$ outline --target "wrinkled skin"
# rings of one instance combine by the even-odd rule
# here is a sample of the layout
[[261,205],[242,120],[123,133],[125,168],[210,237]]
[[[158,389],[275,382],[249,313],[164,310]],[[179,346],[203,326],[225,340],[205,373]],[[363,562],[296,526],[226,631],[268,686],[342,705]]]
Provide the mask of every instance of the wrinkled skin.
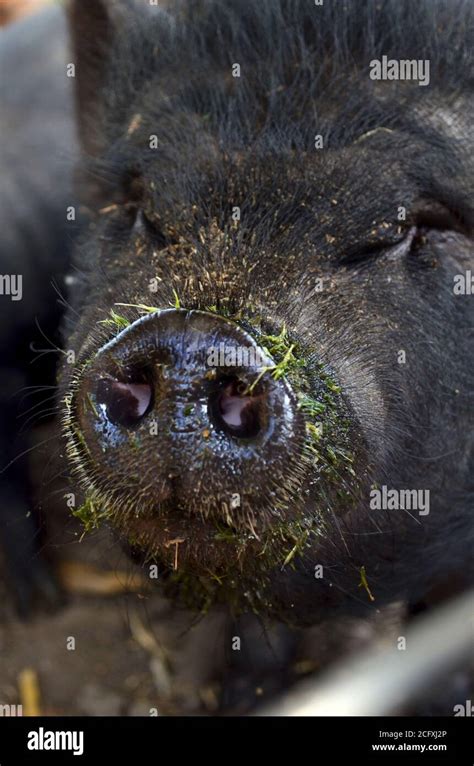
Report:
[[[385,3],[381,10],[340,9],[330,3],[310,11],[298,3],[198,3],[188,15],[185,2],[143,12],[85,0],[72,4],[71,16],[82,161],[83,198],[90,210],[90,221],[76,255],[77,272],[64,334],[65,349],[75,353],[61,371],[63,431],[76,491],[84,503],[77,511],[88,527],[111,521],[136,557],[161,564],[168,593],[199,609],[222,601],[234,609],[276,615],[291,623],[308,624],[338,610],[368,612],[397,597],[415,601],[437,584],[472,581],[472,298],[453,293],[453,278],[472,268],[472,114],[466,34],[462,3],[445,18],[442,4]],[[271,441],[248,446],[217,427],[208,407],[215,390],[204,386],[203,356],[188,354],[183,327],[165,347],[171,358],[164,363],[159,345],[167,321],[178,325],[182,318],[190,332],[200,321],[210,336],[249,334],[245,342],[266,349],[283,339],[273,358],[279,364],[293,345],[293,362],[279,381],[268,371],[254,391],[266,402],[285,401],[279,410],[264,406],[265,422],[292,422]],[[382,53],[398,58],[431,58],[431,86],[368,79],[368,62]],[[114,422],[110,394],[97,386],[108,375],[109,386],[149,386],[154,396],[134,424]],[[430,490],[430,513],[370,509],[372,486]],[[183,438],[184,408],[198,404],[200,412]],[[446,23],[444,48],[430,48],[440,18]],[[154,359],[152,380],[134,377],[148,358]],[[237,371],[248,389],[257,371]],[[160,387],[156,369],[163,363],[168,382]],[[242,505],[232,510],[228,498],[238,491]],[[144,330],[157,339],[141,348]],[[231,76],[234,62],[241,63],[241,78]],[[178,382],[186,402],[179,415]],[[323,135],[324,149],[315,149],[315,135]],[[236,481],[235,460],[247,481]],[[150,424],[158,417],[160,429],[151,435]],[[159,148],[149,148],[155,134]]]

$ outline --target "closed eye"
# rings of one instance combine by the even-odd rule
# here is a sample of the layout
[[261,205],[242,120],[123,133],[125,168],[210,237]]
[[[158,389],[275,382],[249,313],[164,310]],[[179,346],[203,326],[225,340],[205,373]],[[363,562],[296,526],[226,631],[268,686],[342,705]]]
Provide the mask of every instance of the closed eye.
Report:
[[418,230],[416,226],[412,226],[398,239],[394,241],[380,241],[367,243],[355,246],[342,255],[339,261],[340,265],[349,266],[361,264],[381,255],[392,260],[407,256],[413,245]]
[[363,243],[348,249],[340,258],[340,264],[345,266],[360,265],[382,255],[384,259],[397,260],[417,251],[417,245],[424,240],[424,236],[429,230],[446,231],[456,231],[464,234],[468,233],[468,226],[462,217],[436,201],[430,201],[422,200],[413,210],[410,217],[412,224],[409,228],[405,228],[400,237],[385,241],[381,240]]

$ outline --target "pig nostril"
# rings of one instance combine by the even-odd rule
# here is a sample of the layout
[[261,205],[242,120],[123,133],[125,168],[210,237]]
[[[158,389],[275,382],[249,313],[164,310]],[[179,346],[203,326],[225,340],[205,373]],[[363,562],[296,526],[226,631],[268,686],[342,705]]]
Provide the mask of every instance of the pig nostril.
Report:
[[210,417],[217,429],[235,437],[248,439],[257,436],[261,429],[261,396],[245,394],[247,386],[240,381],[236,379],[230,381],[222,389],[210,395],[208,406]]
[[152,387],[146,383],[124,383],[114,379],[105,378],[98,381],[96,389],[96,399],[98,404],[105,407],[108,419],[115,424],[130,427],[136,425],[148,412],[152,403]]

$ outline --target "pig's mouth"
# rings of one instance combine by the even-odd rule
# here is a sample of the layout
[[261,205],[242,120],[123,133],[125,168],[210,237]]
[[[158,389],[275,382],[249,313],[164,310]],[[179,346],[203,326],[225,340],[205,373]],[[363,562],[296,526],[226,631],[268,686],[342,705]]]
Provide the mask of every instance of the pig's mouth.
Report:
[[[251,335],[235,323],[204,311],[165,310],[134,321],[79,368],[66,401],[65,436],[74,472],[85,491],[85,503],[76,513],[90,529],[106,519],[116,527],[134,551],[141,551],[145,561],[158,561],[171,573],[207,579],[238,590],[249,590],[249,583],[260,584],[273,569],[289,566],[325,536],[329,512],[345,513],[358,483],[350,413],[340,390],[326,368],[310,359],[284,328],[274,335],[259,328]],[[243,364],[238,354],[243,352],[250,364]],[[218,357],[223,347],[228,356]]]

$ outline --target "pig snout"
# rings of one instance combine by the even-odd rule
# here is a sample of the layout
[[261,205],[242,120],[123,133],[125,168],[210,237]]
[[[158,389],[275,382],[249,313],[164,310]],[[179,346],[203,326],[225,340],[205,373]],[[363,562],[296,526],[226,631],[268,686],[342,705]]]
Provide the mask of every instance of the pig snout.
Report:
[[103,491],[125,518],[133,502],[133,516],[150,524],[172,517],[181,534],[190,517],[209,518],[241,528],[261,510],[265,516],[270,508],[275,515],[283,502],[282,489],[301,453],[305,431],[304,419],[298,409],[296,397],[287,381],[272,376],[273,361],[251,336],[238,326],[212,313],[170,309],[145,316],[127,327],[98,351],[83,367],[74,398],[73,413],[76,425],[76,444],[96,490]]

